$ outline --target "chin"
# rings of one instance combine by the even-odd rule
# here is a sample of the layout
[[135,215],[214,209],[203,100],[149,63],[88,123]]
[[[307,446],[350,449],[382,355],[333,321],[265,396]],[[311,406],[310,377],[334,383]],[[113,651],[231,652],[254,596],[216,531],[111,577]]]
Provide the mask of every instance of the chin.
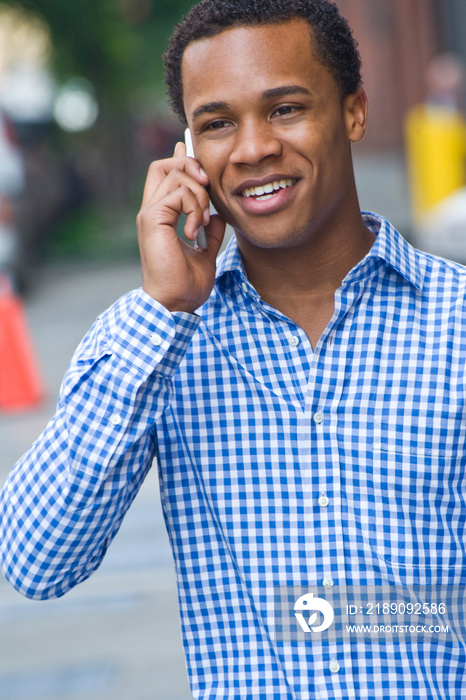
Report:
[[307,226],[301,229],[297,228],[290,230],[285,230],[281,228],[275,231],[267,229],[262,233],[256,229],[250,232],[246,227],[242,228],[233,224],[233,227],[237,236],[256,248],[271,250],[276,249],[292,249],[301,246],[309,236],[309,230]]

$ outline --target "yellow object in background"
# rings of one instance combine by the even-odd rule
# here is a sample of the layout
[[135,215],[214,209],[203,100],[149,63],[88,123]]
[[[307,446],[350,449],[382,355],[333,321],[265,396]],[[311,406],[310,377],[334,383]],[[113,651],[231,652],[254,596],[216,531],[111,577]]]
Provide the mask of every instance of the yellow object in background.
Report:
[[412,204],[414,221],[416,221],[432,207],[466,184],[466,122],[459,111],[448,106],[427,103],[413,107],[408,114],[406,122],[406,145]]

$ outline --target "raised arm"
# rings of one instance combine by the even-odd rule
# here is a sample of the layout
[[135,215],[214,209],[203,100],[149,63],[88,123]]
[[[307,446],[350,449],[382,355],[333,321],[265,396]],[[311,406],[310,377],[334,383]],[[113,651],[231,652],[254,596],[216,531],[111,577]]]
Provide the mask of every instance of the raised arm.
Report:
[[2,567],[7,579],[25,596],[40,599],[60,596],[85,579],[98,567],[126,512],[137,493],[157,452],[154,423],[170,403],[171,379],[183,358],[200,321],[193,312],[210,295],[215,275],[215,259],[223,237],[224,225],[218,218],[207,225],[207,250],[195,250],[177,238],[175,227],[182,212],[187,214],[185,232],[188,239],[194,239],[199,226],[207,223],[208,198],[203,186],[208,183],[197,162],[184,156],[182,143],[173,158],[154,163],[149,172],[141,211],[138,217],[138,231],[143,271],[143,288],[127,295],[99,317],[77,350],[63,381],[56,414],[40,437],[12,470],[0,493],[0,547]]

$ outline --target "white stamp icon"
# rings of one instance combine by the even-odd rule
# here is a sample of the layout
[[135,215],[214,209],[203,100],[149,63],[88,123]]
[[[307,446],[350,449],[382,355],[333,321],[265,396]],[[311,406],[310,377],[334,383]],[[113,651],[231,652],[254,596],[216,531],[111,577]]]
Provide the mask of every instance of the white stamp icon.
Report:
[[[305,633],[320,632],[327,630],[333,622],[334,618],[334,611],[329,602],[324,599],[318,597],[314,597],[314,593],[306,593],[297,599],[294,606],[295,616],[300,626]],[[318,613],[321,613],[323,617],[321,624],[315,625],[318,618]],[[306,621],[303,613],[308,614],[308,620]]]

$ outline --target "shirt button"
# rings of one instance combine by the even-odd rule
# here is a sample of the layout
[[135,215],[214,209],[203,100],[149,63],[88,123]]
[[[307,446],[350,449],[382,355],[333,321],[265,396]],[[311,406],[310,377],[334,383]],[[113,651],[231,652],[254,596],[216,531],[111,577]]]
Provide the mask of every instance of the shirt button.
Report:
[[324,494],[323,494],[319,497],[318,501],[319,505],[323,508],[329,507],[328,506],[330,502],[328,497]]
[[313,418],[316,424],[320,424],[323,422],[324,418],[323,414],[321,411],[318,411],[314,414]]
[[119,414],[115,414],[110,417],[110,422],[115,426],[116,426],[120,425],[122,421],[121,416],[117,415]]
[[331,673],[337,673],[340,671],[341,667],[337,660],[336,659],[332,659],[329,666]]
[[289,345],[292,347],[296,347],[299,345],[300,341],[299,337],[292,335],[288,337],[288,339]]
[[158,347],[159,346],[162,344],[162,338],[159,334],[155,333],[150,335],[150,340],[153,345]]
[[333,579],[329,576],[326,576],[323,580],[323,586],[329,588],[333,587],[334,583]]

